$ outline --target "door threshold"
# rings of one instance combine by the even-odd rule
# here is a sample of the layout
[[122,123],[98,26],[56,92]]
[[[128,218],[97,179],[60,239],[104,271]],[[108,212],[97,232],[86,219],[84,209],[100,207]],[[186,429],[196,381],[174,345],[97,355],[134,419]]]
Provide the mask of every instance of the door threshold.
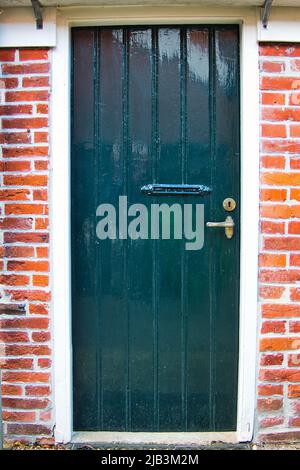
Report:
[[102,431],[100,432],[75,432],[72,437],[72,443],[77,444],[88,444],[107,447],[108,446],[137,446],[141,447],[154,445],[155,446],[174,447],[197,447],[214,443],[236,444],[239,442],[237,432],[177,432],[179,433],[171,432],[156,433],[140,432],[108,432]]

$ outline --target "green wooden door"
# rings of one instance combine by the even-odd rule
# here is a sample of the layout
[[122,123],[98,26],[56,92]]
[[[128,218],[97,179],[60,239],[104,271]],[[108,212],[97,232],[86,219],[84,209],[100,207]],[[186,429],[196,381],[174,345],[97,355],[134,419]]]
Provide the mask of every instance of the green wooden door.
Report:
[[[74,28],[72,32],[73,58],[72,120],[72,234],[72,310],[73,332],[74,430],[147,431],[228,431],[236,429],[237,397],[239,286],[239,201],[240,187],[239,106],[239,26],[204,25],[183,27],[136,27]],[[154,204],[203,204],[205,221],[223,221],[230,214],[235,222],[233,238],[227,239],[224,228],[206,227],[202,249],[186,250],[186,239],[131,238],[124,231],[102,241],[95,233],[101,217],[96,215],[97,207],[105,203],[113,205],[118,212],[119,196],[127,196],[127,205],[142,204],[149,210],[148,223],[151,218],[150,206]],[[141,192],[141,186],[156,184],[175,184],[204,185],[212,190],[205,195],[157,194],[151,195]],[[228,197],[235,198],[238,207],[230,213],[223,208],[223,200]]]

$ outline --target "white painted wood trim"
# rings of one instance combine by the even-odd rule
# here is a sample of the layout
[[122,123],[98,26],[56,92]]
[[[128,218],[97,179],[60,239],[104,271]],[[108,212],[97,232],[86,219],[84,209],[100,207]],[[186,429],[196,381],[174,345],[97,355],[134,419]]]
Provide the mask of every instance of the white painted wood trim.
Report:
[[267,28],[263,28],[260,19],[260,8],[257,9],[257,20],[258,42],[283,42],[287,43],[300,42],[300,8],[279,8],[273,7],[271,9],[270,16]]
[[51,200],[52,292],[53,293],[52,314],[54,325],[55,398],[56,416],[55,438],[57,442],[69,442],[72,438],[72,359],[71,336],[71,303],[70,299],[71,285],[70,262],[70,84],[71,77],[70,64],[70,27],[87,25],[154,24],[241,23],[241,29],[241,183],[242,187],[241,204],[241,278],[240,301],[240,335],[238,401],[237,441],[250,441],[253,434],[256,391],[257,325],[258,241],[259,201],[259,81],[256,13],[255,9],[239,9],[234,12],[230,9],[207,9],[185,6],[187,7],[135,8],[102,8],[63,10],[57,16],[57,44],[53,54],[53,85],[51,121],[51,153],[52,157]]
[[255,412],[258,347],[257,317],[258,313],[258,270],[259,236],[259,145],[260,138],[259,129],[259,68],[258,63],[259,53],[256,38],[256,23],[254,18],[248,17],[243,23],[241,35],[241,250],[240,273],[240,327],[238,409],[237,433],[241,442],[248,441],[253,437]]
[[70,442],[72,434],[72,359],[71,324],[71,267],[70,214],[70,117],[70,58],[69,29],[66,23],[60,22],[57,30],[58,46],[53,50],[52,59],[52,82],[53,90],[51,102],[50,123],[50,145],[51,159],[50,188],[50,219],[51,247],[52,311],[54,348],[54,397],[56,421],[55,436],[57,442]]
[[78,444],[85,444],[87,443],[108,446],[112,444],[119,447],[124,448],[124,446],[142,445],[151,446],[187,446],[188,448],[201,446],[202,445],[208,445],[214,442],[232,444],[238,443],[238,437],[236,432],[200,432],[188,433],[180,432],[176,433],[172,432],[168,433],[126,432],[76,432],[72,437],[72,442]]
[[[186,10],[185,15],[185,23],[193,23],[199,15],[206,19],[206,23],[213,22],[217,17],[219,22],[228,22],[228,18],[240,19],[251,12],[256,11],[257,19],[257,39],[261,42],[300,42],[300,8],[272,7],[267,29],[262,27],[261,20],[261,9],[253,7],[242,8],[234,5],[209,7],[191,5],[172,7],[164,5],[151,7],[147,6],[124,7],[116,5],[112,7],[87,6],[67,7],[49,7],[43,9],[44,26],[42,30],[37,30],[33,12],[31,7],[13,8],[6,8],[0,9],[0,47],[54,47],[56,43],[56,11],[63,15],[68,22],[76,22],[80,21],[82,25],[99,25],[99,18],[106,24],[131,24],[133,9],[136,22],[141,24],[155,22],[159,14],[161,24],[179,23],[183,13],[182,9]],[[146,8],[148,15],[143,15]],[[170,8],[174,10],[174,13],[170,12]]]
[[33,10],[31,7],[24,8],[6,8],[0,10],[0,47],[53,47],[56,43],[56,8],[43,8],[43,29],[37,30]]

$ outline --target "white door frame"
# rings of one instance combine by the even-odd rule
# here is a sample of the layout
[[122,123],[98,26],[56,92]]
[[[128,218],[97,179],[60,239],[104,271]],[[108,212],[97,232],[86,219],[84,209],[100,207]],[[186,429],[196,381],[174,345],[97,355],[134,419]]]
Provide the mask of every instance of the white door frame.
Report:
[[[58,9],[57,22],[57,46],[53,50],[52,60],[53,72],[52,79],[51,128],[51,228],[52,304],[53,334],[54,340],[54,395],[56,415],[55,437],[57,442],[70,442],[73,436],[72,419],[73,412],[72,399],[72,345],[71,322],[71,277],[70,262],[71,258],[70,229],[70,93],[71,73],[70,62],[70,27],[75,26],[157,24],[180,24],[237,23],[241,25],[241,196],[241,259],[240,282],[240,333],[238,395],[238,412],[237,427],[234,440],[242,442],[251,440],[253,433],[256,392],[257,334],[257,309],[259,208],[259,78],[256,10],[252,8],[208,8],[187,6],[169,7],[104,7],[64,8]],[[196,433],[200,444],[202,433]]]

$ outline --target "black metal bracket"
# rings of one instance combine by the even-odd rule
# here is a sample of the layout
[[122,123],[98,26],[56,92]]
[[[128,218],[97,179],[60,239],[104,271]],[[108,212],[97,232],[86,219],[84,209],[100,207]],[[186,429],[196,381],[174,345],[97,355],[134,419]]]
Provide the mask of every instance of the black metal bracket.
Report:
[[34,14],[36,21],[36,28],[39,29],[43,29],[43,20],[42,11],[42,7],[39,1],[40,0],[31,0],[32,7],[34,12]]
[[261,19],[263,27],[263,28],[267,29],[270,13],[271,9],[273,1],[274,0],[265,0],[262,9]]

